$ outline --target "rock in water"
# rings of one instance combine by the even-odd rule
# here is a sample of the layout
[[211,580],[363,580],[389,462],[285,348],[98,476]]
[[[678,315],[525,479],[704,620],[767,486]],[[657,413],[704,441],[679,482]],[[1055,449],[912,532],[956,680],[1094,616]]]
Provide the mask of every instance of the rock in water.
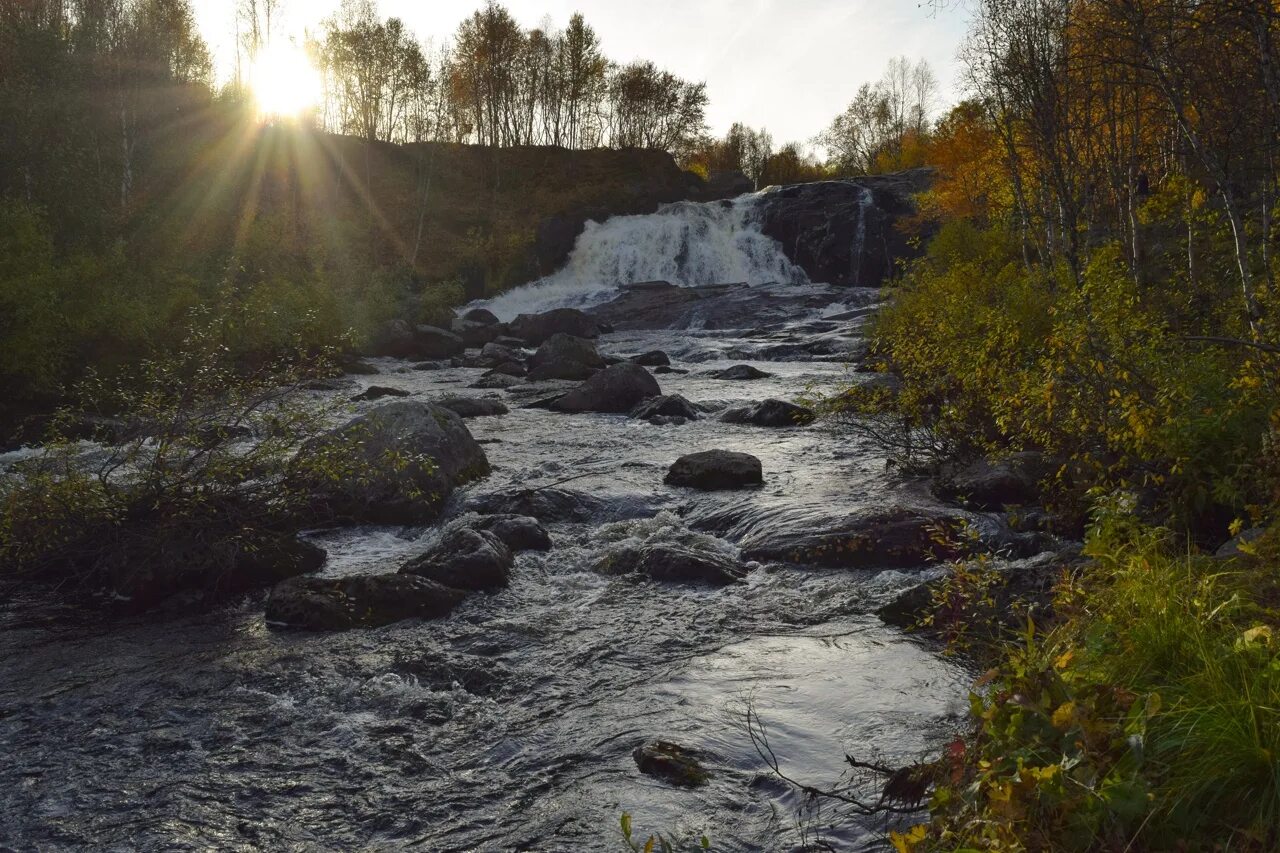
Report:
[[701,413],[692,403],[680,394],[655,397],[641,404],[631,411],[629,416],[634,419],[647,420],[658,418],[693,420],[699,419]]
[[460,319],[479,325],[493,326],[500,323],[499,318],[489,310],[484,308],[474,308],[464,313]]
[[447,530],[437,545],[430,551],[404,565],[399,572],[427,578],[450,587],[469,590],[492,590],[504,587],[508,584],[514,557],[509,548],[493,533],[464,526]]
[[584,380],[606,366],[606,361],[600,355],[590,340],[561,333],[557,333],[545,341],[530,360],[529,381],[541,381],[557,379]]
[[677,543],[660,542],[633,549],[625,549],[611,554],[595,566],[603,574],[642,574],[657,582],[702,583],[720,586],[736,583],[745,577],[746,571],[740,563],[723,554],[711,550]]
[[664,481],[667,485],[684,486],[706,491],[739,489],[754,487],[763,484],[762,466],[759,459],[749,454],[720,450],[711,450],[680,457],[671,467]]
[[295,480],[314,495],[313,510],[319,518],[390,524],[423,524],[435,519],[443,502],[455,487],[490,473],[488,459],[459,416],[443,406],[419,401],[398,401],[380,407],[306,443],[293,463]]
[[671,362],[669,357],[664,351],[651,351],[633,357],[629,360],[642,366],[651,367],[670,366]]
[[496,399],[472,397],[447,396],[438,400],[436,404],[454,412],[465,419],[506,415],[510,410],[504,403]]
[[662,391],[656,381],[644,367],[628,362],[609,367],[596,374],[580,386],[554,401],[550,407],[557,411],[572,413],[592,412],[609,413],[626,413],[645,400],[660,395]]
[[669,742],[659,740],[637,747],[633,752],[633,758],[642,773],[662,779],[673,785],[684,787],[698,787],[706,783],[709,775],[700,762],[698,752]]
[[552,541],[546,529],[537,519],[527,516],[508,514],[482,516],[466,523],[473,529],[490,533],[497,537],[513,552],[530,550],[543,551],[552,550]]
[[596,320],[578,309],[561,308],[538,314],[522,314],[508,325],[510,334],[531,346],[539,346],[558,332],[580,338],[597,338],[601,331]]
[[351,398],[352,402],[369,401],[373,401],[387,397],[405,397],[410,396],[410,392],[402,389],[376,385],[372,385],[360,394],[356,395]]
[[718,371],[711,372],[708,376],[714,379],[728,381],[750,381],[769,377],[774,375],[747,364],[740,364]]
[[767,399],[751,407],[728,410],[720,419],[726,423],[754,425],[773,428],[799,426],[812,423],[816,417],[814,412],[810,409],[777,399]]
[[463,592],[423,578],[400,573],[335,579],[301,577],[281,582],[271,592],[266,605],[266,620],[272,627],[317,631],[336,631],[380,626],[411,618],[438,618],[449,614],[465,597]]

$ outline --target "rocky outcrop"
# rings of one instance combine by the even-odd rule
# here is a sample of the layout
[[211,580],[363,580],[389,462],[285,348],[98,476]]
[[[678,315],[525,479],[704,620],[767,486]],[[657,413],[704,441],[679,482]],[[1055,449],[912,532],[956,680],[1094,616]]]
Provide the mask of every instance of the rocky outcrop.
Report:
[[400,398],[410,396],[410,392],[402,389],[384,386],[371,385],[361,393],[350,398],[353,402],[374,401],[388,397],[395,397]]
[[498,589],[507,586],[514,557],[506,544],[493,533],[464,526],[448,529],[434,548],[401,567],[400,573],[423,577],[452,588],[477,591]]
[[294,461],[294,478],[299,487],[308,489],[313,496],[313,520],[334,519],[387,524],[422,524],[437,517],[441,504],[457,486],[490,473],[488,459],[459,416],[445,407],[420,401],[398,401],[381,407],[305,444]]
[[719,552],[675,543],[662,542],[647,545],[637,549],[628,549],[612,554],[598,565],[598,569],[609,574],[642,574],[657,582],[696,583],[720,586],[738,583],[747,573],[740,563]]
[[930,187],[933,170],[919,169],[897,174],[786,186],[773,190],[762,198],[762,232],[778,241],[787,257],[804,271],[812,281],[842,286],[878,286],[897,274],[900,260],[917,257],[921,250],[911,242],[912,234],[902,226],[918,212],[912,197]]
[[646,369],[633,363],[628,362],[609,367],[597,373],[577,388],[552,402],[549,407],[557,411],[569,413],[595,412],[604,413],[626,413],[648,398],[661,395],[661,390],[657,382]]
[[762,465],[759,459],[749,454],[722,450],[711,450],[680,457],[670,468],[664,480],[667,485],[684,486],[704,491],[741,489],[758,486],[763,483]]
[[296,630],[333,631],[376,627],[412,618],[439,618],[447,615],[464,599],[464,593],[423,578],[400,573],[332,579],[301,577],[282,582],[272,590],[266,604],[266,620],[271,627]]
[[535,517],[510,514],[498,514],[479,517],[467,522],[467,526],[476,530],[490,533],[495,536],[513,552],[532,550],[537,551],[550,551],[553,543],[548,532]]
[[815,414],[811,409],[784,401],[775,399],[768,399],[752,406],[728,410],[721,417],[722,422],[736,424],[747,424],[773,428],[801,426],[815,421]]

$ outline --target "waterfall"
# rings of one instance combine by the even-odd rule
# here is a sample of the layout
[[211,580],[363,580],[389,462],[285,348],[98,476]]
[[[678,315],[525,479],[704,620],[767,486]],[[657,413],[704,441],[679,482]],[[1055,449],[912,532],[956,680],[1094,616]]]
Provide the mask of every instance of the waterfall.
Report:
[[863,187],[859,199],[859,218],[851,255],[852,265],[852,278],[855,286],[860,286],[862,282],[863,261],[867,232],[867,221],[870,210],[874,205],[874,192],[869,188]]
[[763,194],[749,194],[728,202],[697,203],[680,202],[663,206],[655,214],[613,217],[601,223],[589,222],[578,239],[567,263],[560,271],[480,304],[507,321],[522,313],[534,313],[560,307],[583,307],[604,302],[616,295],[620,286],[639,282],[660,280],[683,286],[731,283],[807,283],[807,276],[786,257],[777,241],[760,232],[758,207]]

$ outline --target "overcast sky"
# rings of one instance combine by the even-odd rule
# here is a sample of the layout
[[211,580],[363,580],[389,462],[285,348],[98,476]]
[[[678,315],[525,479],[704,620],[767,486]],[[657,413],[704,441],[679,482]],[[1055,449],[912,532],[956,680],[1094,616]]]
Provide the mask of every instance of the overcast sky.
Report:
[[[505,5],[524,26],[536,26],[549,14],[555,27],[562,28],[574,11],[581,11],[600,36],[606,56],[620,62],[646,58],[687,79],[706,81],[710,100],[708,120],[713,132],[723,133],[734,120],[771,130],[776,142],[808,141],[840,111],[863,82],[878,78],[890,58],[900,55],[929,60],[942,84],[944,101],[957,100],[957,49],[964,31],[964,13],[955,9],[932,14],[915,0],[587,0],[506,0]],[[423,40],[438,44],[450,38],[458,23],[478,7],[481,0],[381,0],[378,7],[384,16],[399,16]],[[233,0],[194,0],[201,28],[217,59],[219,76],[229,76],[233,60]],[[314,26],[338,7],[338,0],[284,0],[287,28],[296,34]]]

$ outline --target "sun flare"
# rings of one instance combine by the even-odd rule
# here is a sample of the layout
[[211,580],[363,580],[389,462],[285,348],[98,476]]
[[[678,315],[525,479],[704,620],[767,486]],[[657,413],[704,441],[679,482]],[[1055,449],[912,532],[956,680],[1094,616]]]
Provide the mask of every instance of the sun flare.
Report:
[[284,44],[270,47],[260,52],[250,68],[249,84],[260,114],[266,118],[296,117],[320,102],[322,92],[319,73],[305,52],[294,45]]

